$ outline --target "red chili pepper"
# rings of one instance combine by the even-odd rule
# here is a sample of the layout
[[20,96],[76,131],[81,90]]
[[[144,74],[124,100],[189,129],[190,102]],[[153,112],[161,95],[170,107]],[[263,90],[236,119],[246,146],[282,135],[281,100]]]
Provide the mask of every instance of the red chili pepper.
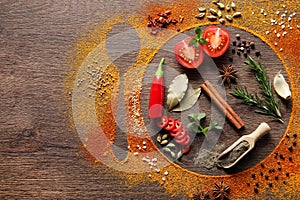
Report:
[[162,69],[162,66],[164,62],[164,58],[162,58],[159,65],[154,77],[153,78],[150,93],[149,108],[148,106],[149,113],[149,117],[150,119],[154,118],[158,118],[162,117],[163,106],[164,100],[164,73]]
[[176,133],[182,129],[182,122],[177,120],[175,120],[175,126],[173,130],[171,131],[175,133]]
[[171,135],[177,139],[177,140],[181,140],[185,138],[187,135],[186,130],[183,128],[177,132],[173,135]]
[[157,122],[157,126],[161,128],[165,128],[168,124],[169,122],[169,118],[166,116],[162,116],[160,120]]

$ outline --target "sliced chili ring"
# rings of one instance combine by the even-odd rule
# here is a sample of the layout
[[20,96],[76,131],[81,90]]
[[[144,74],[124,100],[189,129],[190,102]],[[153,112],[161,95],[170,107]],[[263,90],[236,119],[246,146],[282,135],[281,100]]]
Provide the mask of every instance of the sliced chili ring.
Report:
[[172,131],[175,127],[175,120],[173,118],[169,118],[168,121],[167,127],[166,125],[164,128],[165,130]]
[[188,153],[189,152],[191,148],[189,144],[188,146],[185,146],[181,148],[181,152],[184,154]]
[[169,122],[169,118],[166,116],[162,116],[160,120],[157,122],[157,126],[161,128],[163,128],[167,126]]
[[178,120],[175,120],[175,127],[172,131],[172,132],[176,133],[180,131],[182,128],[182,122]]
[[189,135],[185,135],[187,136],[181,139],[175,138],[175,141],[179,144],[186,146],[189,145],[190,141],[190,139]]
[[187,135],[186,131],[183,127],[181,130],[176,133],[174,137],[179,140],[180,140],[184,139]]

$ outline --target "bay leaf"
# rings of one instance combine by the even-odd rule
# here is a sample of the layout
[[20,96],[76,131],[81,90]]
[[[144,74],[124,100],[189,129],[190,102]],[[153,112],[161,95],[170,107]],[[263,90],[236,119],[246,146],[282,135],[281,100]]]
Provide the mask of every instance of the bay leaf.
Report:
[[184,97],[188,87],[188,79],[186,75],[187,74],[180,74],[173,79],[169,87],[167,97],[167,106],[168,110],[172,110]]
[[201,93],[201,88],[198,88],[194,89],[189,85],[186,93],[184,97],[177,106],[172,109],[173,112],[181,112],[189,109],[193,106],[194,106],[198,99]]

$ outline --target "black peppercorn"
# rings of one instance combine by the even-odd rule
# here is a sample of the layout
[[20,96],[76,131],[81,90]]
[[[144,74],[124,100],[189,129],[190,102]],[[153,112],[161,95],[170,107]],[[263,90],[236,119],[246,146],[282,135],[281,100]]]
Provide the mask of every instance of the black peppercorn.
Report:
[[236,51],[235,48],[232,48],[232,54],[235,54]]
[[248,56],[247,52],[246,52],[243,54],[246,59]]
[[233,57],[229,57],[229,61],[232,62],[233,62]]
[[255,55],[258,57],[261,55],[260,52],[261,51],[256,51]]
[[250,47],[253,49],[255,49],[255,43],[254,42],[250,42]]
[[233,41],[233,46],[236,46],[237,42],[235,41]]
[[240,34],[236,34],[236,37],[239,41],[240,39]]

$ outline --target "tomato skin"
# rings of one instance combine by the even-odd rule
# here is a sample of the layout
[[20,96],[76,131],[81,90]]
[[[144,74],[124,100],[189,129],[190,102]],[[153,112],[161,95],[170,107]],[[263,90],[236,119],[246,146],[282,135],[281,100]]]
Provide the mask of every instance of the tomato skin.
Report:
[[[184,67],[193,69],[199,67],[203,61],[204,57],[204,52],[200,44],[198,49],[194,49],[196,48],[192,46],[189,46],[189,43],[192,38],[193,37],[189,37],[179,42],[175,45],[174,50],[175,56],[178,62]],[[182,54],[181,50],[185,48],[193,48],[189,50],[195,51],[195,54],[199,55],[197,56],[196,56],[195,60],[191,61],[190,63],[184,59],[181,55]]]
[[227,50],[229,48],[230,44],[230,35],[226,29],[220,28],[216,26],[208,26],[204,31],[202,37],[205,38],[208,42],[207,44],[203,45],[202,44],[203,49],[209,56],[213,58],[222,56]]

